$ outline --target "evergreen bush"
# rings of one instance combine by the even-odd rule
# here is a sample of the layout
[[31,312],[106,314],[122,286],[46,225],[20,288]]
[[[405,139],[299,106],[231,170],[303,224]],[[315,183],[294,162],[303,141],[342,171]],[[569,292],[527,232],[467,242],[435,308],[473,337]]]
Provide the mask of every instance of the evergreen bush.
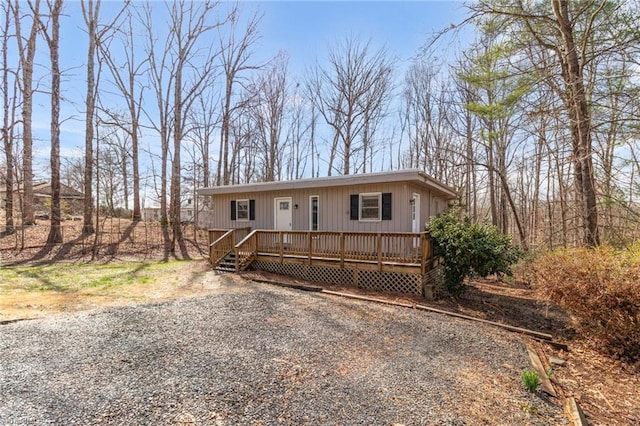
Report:
[[511,275],[513,266],[521,256],[521,251],[512,244],[511,237],[501,234],[496,227],[488,224],[473,224],[468,217],[459,217],[456,211],[452,209],[430,220],[427,227],[434,245],[434,254],[443,260],[443,273],[445,290],[450,294],[459,295],[465,290],[464,279],[468,277],[485,277],[495,274],[499,276],[504,274]]

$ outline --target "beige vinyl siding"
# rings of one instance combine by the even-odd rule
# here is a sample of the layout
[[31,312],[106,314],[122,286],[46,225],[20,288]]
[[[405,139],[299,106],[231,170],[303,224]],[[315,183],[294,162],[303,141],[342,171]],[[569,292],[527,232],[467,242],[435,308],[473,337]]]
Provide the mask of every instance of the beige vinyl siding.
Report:
[[[360,185],[259,192],[244,192],[232,194],[221,194],[213,196],[213,204],[210,212],[202,215],[202,225],[211,228],[236,228],[249,226],[253,229],[274,229],[274,197],[292,197],[292,230],[309,230],[310,210],[309,196],[319,196],[319,214],[318,231],[371,232],[411,232],[410,206],[409,202],[414,192],[421,195],[420,217],[423,224],[434,211],[430,192],[416,185],[405,182],[392,182]],[[366,221],[350,220],[350,196],[357,193],[392,193],[392,220]],[[255,221],[230,221],[230,208],[231,200],[250,199],[255,200]],[[445,203],[440,199],[440,205]]]

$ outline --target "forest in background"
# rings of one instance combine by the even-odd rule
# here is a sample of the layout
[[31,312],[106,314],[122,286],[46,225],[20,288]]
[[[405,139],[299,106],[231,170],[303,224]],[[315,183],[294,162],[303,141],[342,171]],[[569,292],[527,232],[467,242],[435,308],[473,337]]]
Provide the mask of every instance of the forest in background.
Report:
[[[637,0],[515,1],[488,0],[468,3],[468,19],[437,34],[417,55],[399,84],[394,78],[394,53],[352,35],[329,46],[327,57],[309,65],[302,79],[291,78],[286,52],[278,52],[266,63],[255,56],[255,46],[260,37],[261,16],[243,11],[242,4],[206,2],[124,2],[106,15],[99,0],[80,0],[87,49],[82,81],[66,82],[60,64],[60,36],[66,3],[61,0],[3,1],[0,37],[2,56],[2,135],[0,181],[5,191],[4,234],[35,222],[33,205],[34,155],[40,148],[34,138],[33,99],[48,99],[50,115],[49,167],[52,195],[49,243],[61,242],[60,183],[83,191],[83,234],[92,235],[100,215],[124,211],[135,221],[141,219],[141,187],[151,188],[159,207],[167,246],[173,250],[182,242],[181,208],[198,187],[410,168],[417,168],[455,188],[464,209],[474,221],[488,221],[515,238],[524,249],[626,243],[637,238],[640,111],[640,32],[636,20],[640,10]],[[65,103],[65,84],[84,85],[84,155],[80,158],[60,158],[61,104]],[[469,48],[445,56],[448,37],[472,25],[476,36]],[[142,140],[150,136],[159,143],[152,148]],[[13,190],[21,194],[19,203],[13,203]]]

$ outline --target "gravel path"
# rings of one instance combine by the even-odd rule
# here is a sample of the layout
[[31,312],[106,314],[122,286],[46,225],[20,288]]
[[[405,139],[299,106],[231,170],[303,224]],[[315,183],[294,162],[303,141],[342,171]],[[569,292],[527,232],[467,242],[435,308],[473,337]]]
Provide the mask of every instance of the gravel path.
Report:
[[566,424],[561,407],[538,395],[531,395],[523,389],[520,377],[522,370],[530,367],[525,348],[519,337],[494,328],[434,314],[247,282],[222,288],[218,295],[45,318],[0,326],[0,425],[83,424],[314,425],[363,425]]

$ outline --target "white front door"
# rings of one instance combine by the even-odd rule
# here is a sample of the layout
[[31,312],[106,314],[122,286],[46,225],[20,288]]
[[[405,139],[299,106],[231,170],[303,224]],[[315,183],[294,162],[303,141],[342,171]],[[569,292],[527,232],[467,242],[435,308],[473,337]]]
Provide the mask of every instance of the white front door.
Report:
[[274,230],[292,231],[292,197],[283,197],[281,198],[274,198]]
[[[420,194],[414,193],[411,200],[411,210],[412,232],[418,233],[423,231],[420,216]],[[418,247],[420,243],[420,238],[414,238],[414,248]]]
[[417,233],[423,231],[422,226],[420,222],[420,194],[414,193],[411,202],[411,212],[412,228],[412,232]]

